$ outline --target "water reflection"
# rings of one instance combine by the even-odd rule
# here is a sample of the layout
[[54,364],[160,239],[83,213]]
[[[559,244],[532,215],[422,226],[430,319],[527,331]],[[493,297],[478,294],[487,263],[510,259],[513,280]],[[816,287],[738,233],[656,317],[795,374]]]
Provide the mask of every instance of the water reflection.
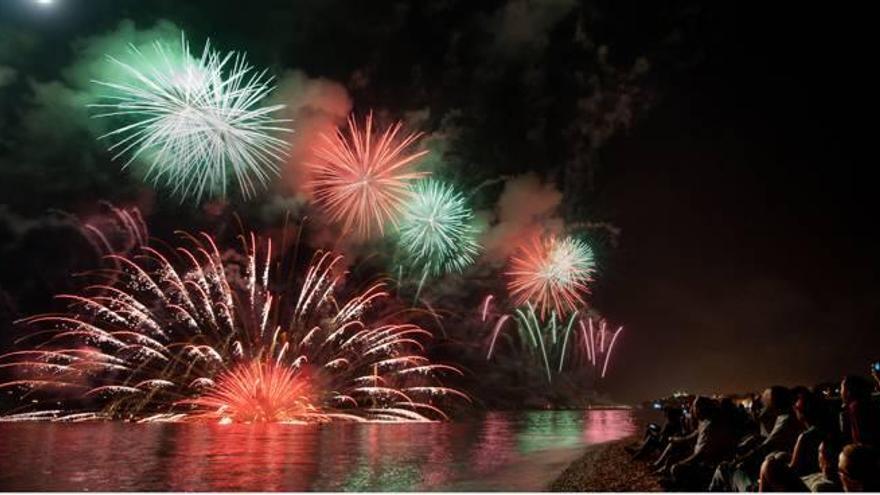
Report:
[[[636,430],[630,411],[611,410],[607,411],[539,411],[515,413],[491,412],[478,421],[429,424],[350,424],[301,426],[281,425],[193,425],[171,424],[135,425],[119,423],[69,424],[32,423],[0,424],[0,490],[115,491],[142,490],[208,491],[404,490],[439,490],[464,484],[477,490],[485,479],[514,471],[518,480],[517,489],[542,489],[544,485],[529,486],[529,480],[545,479],[549,464],[541,464],[555,453],[571,456],[567,448],[609,441],[632,434]],[[560,457],[556,454],[552,467],[556,470]],[[500,477],[502,485],[510,479],[506,474]]]

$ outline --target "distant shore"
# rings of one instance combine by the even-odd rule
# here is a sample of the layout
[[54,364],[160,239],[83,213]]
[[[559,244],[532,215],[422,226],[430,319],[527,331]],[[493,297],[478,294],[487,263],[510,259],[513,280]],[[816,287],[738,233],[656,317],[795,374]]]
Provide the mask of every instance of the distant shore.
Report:
[[586,491],[599,492],[638,491],[652,492],[663,491],[659,483],[658,477],[653,474],[648,464],[631,460],[631,455],[624,448],[637,440],[635,435],[618,441],[592,446],[579,458],[570,464],[549,486],[550,491],[582,492]]

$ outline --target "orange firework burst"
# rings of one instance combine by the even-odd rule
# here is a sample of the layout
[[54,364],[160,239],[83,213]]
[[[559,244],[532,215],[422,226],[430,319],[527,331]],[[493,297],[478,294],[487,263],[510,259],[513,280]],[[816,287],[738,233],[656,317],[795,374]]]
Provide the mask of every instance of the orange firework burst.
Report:
[[316,410],[309,380],[305,374],[294,368],[256,360],[236,367],[219,375],[216,379],[216,385],[207,394],[186,402],[206,411],[200,416],[217,420],[221,422],[242,422],[246,423],[263,422],[298,422],[307,420],[313,417]]
[[530,303],[538,308],[542,319],[550,311],[554,311],[560,316],[575,310],[583,302],[583,295],[589,291],[588,285],[592,280],[595,265],[592,248],[584,241],[569,237],[561,239],[552,236],[543,240],[535,239],[530,243],[523,246],[511,259],[508,287],[517,304]]
[[353,231],[362,238],[367,238],[376,231],[383,235],[385,224],[389,222],[396,224],[405,201],[412,194],[409,188],[410,182],[427,174],[411,170],[415,161],[428,152],[422,151],[411,153],[406,151],[420,138],[421,133],[411,133],[402,138],[398,136],[402,126],[400,121],[379,134],[374,132],[372,114],[370,112],[363,128],[359,127],[353,116],[348,118],[348,133],[338,128],[333,136],[322,135],[323,143],[316,148],[316,163],[307,164],[313,173],[310,185],[316,204],[325,211],[334,222],[342,222],[345,232]]

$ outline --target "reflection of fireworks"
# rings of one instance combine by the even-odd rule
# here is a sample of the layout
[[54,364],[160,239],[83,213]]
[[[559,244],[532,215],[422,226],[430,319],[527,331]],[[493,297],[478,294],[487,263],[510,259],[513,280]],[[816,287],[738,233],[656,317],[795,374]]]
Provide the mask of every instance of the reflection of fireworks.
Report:
[[61,398],[64,407],[56,411],[25,409],[11,419],[120,417],[147,420],[179,420],[206,417],[227,421],[322,421],[335,419],[422,420],[446,415],[433,403],[450,394],[467,398],[461,392],[438,384],[438,373],[459,371],[451,366],[430,363],[419,340],[431,334],[415,324],[367,320],[367,311],[388,295],[378,283],[346,300],[339,298],[341,256],[318,252],[294,291],[270,291],[272,256],[271,241],[262,249],[252,234],[242,254],[231,252],[222,258],[212,238],[203,233],[201,238],[183,235],[192,247],[176,249],[172,258],[146,246],[138,256],[112,256],[122,267],[115,275],[115,285],[95,284],[86,295],[60,295],[70,305],[67,313],[39,315],[23,321],[34,331],[22,341],[40,340],[36,347],[0,356],[0,371],[12,373],[13,379],[0,384],[0,388],[23,391],[25,399],[48,394],[53,403]]
[[[567,369],[592,367],[601,379],[606,375],[616,341],[623,328],[622,326],[613,331],[608,330],[604,319],[595,324],[593,317],[579,318],[576,310],[566,319],[557,319],[554,312],[548,321],[542,323],[532,305],[515,310],[513,319],[516,323],[518,347],[513,348],[532,362],[540,365],[543,369],[548,381],[551,382],[554,375]],[[500,335],[511,315],[505,313],[497,319],[490,334],[487,359],[491,359]]]
[[480,246],[476,243],[476,230],[472,227],[473,214],[465,203],[464,197],[448,186],[434,180],[424,180],[416,183],[413,188],[414,196],[407,204],[400,225],[399,241],[408,261],[419,270],[427,274],[436,275],[451,271],[460,271],[473,262]]
[[93,105],[103,110],[99,117],[122,117],[130,121],[101,137],[112,140],[110,149],[117,157],[130,153],[126,166],[139,157],[148,162],[147,177],[168,186],[173,194],[198,200],[205,196],[225,195],[228,175],[232,174],[245,197],[254,194],[257,184],[264,185],[277,170],[276,163],[288,145],[270,133],[287,130],[281,127],[283,121],[272,117],[283,105],[257,106],[273,89],[270,77],[247,64],[243,55],[232,53],[222,55],[206,44],[200,59],[191,55],[187,41],[182,36],[179,52],[157,41],[152,54],[145,54],[132,46],[133,64],[109,58],[124,74],[117,81],[97,83],[110,90],[105,103]]
[[315,149],[317,162],[309,165],[313,174],[310,185],[317,205],[325,211],[334,222],[342,222],[345,232],[353,230],[362,238],[368,238],[375,229],[382,235],[386,222],[397,223],[405,202],[412,194],[409,188],[410,182],[426,174],[412,171],[413,162],[428,152],[410,153],[406,151],[420,136],[419,132],[401,137],[397,136],[402,126],[399,122],[378,135],[374,135],[372,114],[369,114],[363,128],[359,127],[353,116],[348,119],[348,133],[338,128],[333,137],[322,135],[324,143]]
[[521,248],[517,254],[512,257],[510,268],[507,273],[509,277],[508,289],[518,305],[529,303],[538,307],[542,320],[551,309],[559,315],[563,315],[575,310],[583,301],[582,294],[588,292],[595,265],[592,248],[583,241],[569,237],[562,239],[550,237],[542,241],[537,240]]

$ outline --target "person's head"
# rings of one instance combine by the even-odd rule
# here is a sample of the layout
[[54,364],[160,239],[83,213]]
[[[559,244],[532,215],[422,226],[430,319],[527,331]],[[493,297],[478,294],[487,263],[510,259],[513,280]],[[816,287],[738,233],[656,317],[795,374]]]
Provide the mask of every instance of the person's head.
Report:
[[821,471],[827,479],[832,480],[836,479],[837,475],[838,465],[841,446],[839,440],[829,437],[820,443],[818,450],[818,463]]
[[666,420],[671,423],[680,422],[683,415],[683,411],[680,407],[666,406],[664,409],[664,415]]
[[703,396],[698,396],[694,401],[692,405],[692,416],[698,421],[714,418],[717,407],[716,402],[711,398]]
[[790,412],[792,405],[792,397],[789,389],[783,386],[774,386],[765,390],[762,398],[766,412],[778,415]]
[[758,481],[759,491],[764,492],[797,492],[804,491],[805,487],[793,470],[789,467],[790,457],[786,452],[774,452],[766,456],[761,466]]
[[843,448],[839,456],[838,467],[839,476],[845,492],[871,491],[878,491],[880,487],[880,458],[874,448],[860,444],[850,444]]
[[858,401],[862,401],[870,398],[872,387],[869,381],[863,377],[858,375],[848,375],[841,381],[840,392],[841,400],[846,404]]
[[821,417],[821,404],[818,398],[808,391],[807,392],[799,394],[794,404],[794,410],[797,418],[805,427],[816,426],[820,423]]

